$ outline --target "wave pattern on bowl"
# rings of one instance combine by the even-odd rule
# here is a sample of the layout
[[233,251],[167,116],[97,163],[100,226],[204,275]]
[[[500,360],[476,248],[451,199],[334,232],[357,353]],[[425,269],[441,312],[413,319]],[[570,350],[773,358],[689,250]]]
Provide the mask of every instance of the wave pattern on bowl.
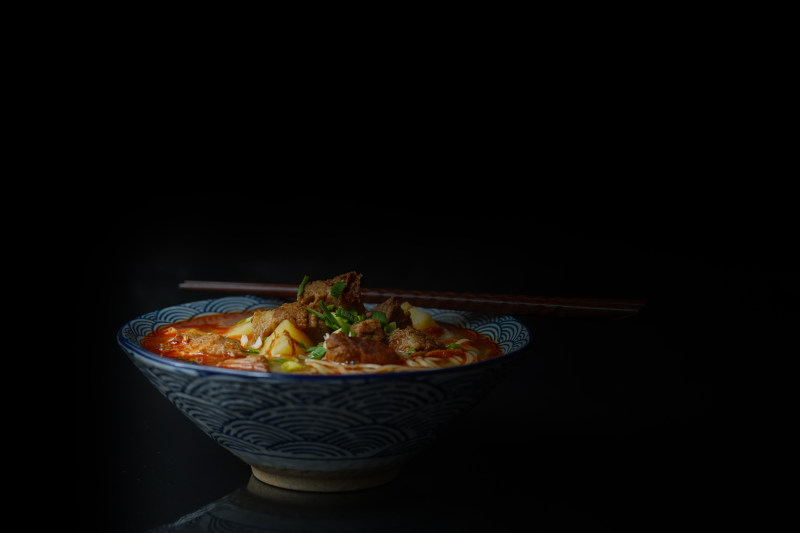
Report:
[[[276,306],[284,302],[245,296],[193,302],[144,315],[126,324],[120,331],[120,344],[134,363],[160,392],[214,440],[249,464],[318,471],[352,469],[392,464],[427,447],[447,423],[472,406],[499,380],[505,369],[505,356],[486,362],[447,369],[385,374],[330,376],[275,375],[206,367],[162,358],[141,348],[140,343],[146,334],[163,325],[198,315]],[[425,309],[438,321],[469,327],[498,341],[507,353],[523,349],[531,341],[528,329],[511,317],[432,309]]]
[[[304,382],[302,393],[298,394],[297,383],[273,383],[267,388],[261,380],[243,381],[235,377],[196,374],[189,372],[177,373],[150,365],[139,365],[140,369],[161,392],[209,436],[248,463],[265,464],[276,458],[291,460],[292,468],[326,469],[326,460],[334,458],[358,460],[386,458],[410,453],[429,444],[441,426],[474,404],[495,381],[486,372],[472,372],[404,380],[390,383],[377,381],[360,383],[355,394],[350,380],[337,384],[326,381],[317,386]],[[361,466],[353,462],[352,468]]]

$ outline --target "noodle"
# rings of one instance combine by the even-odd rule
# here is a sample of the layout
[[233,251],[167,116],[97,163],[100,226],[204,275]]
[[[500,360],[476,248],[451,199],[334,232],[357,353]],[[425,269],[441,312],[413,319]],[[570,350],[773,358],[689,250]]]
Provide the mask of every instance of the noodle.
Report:
[[308,372],[313,373],[326,375],[347,374],[372,373],[379,373],[414,370],[412,367],[401,365],[358,364],[344,364],[321,360],[305,359],[305,364],[315,372]]
[[436,369],[475,363],[478,359],[478,354],[473,350],[466,350],[463,356],[455,355],[444,358],[440,357],[412,356],[405,360],[405,365],[387,364],[383,365],[377,364],[346,364],[323,360],[305,359],[304,363],[311,371],[307,373],[326,375],[370,373],[401,372],[422,369]]

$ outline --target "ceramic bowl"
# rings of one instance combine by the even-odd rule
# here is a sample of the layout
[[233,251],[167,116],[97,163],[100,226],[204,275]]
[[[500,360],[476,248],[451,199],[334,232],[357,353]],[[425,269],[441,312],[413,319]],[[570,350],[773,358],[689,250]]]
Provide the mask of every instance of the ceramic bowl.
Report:
[[127,322],[118,332],[118,343],[139,370],[174,405],[214,441],[250,465],[255,477],[274,486],[298,490],[331,492],[361,489],[382,484],[393,479],[405,462],[429,446],[449,423],[477,403],[504,375],[510,363],[526,349],[531,337],[527,327],[510,316],[425,308],[437,320],[467,327],[492,337],[501,345],[505,354],[482,362],[444,369],[377,374],[330,376],[251,372],[204,366],[162,357],[140,347],[144,336],[164,325],[200,315],[280,306],[285,301],[248,296],[237,296],[191,302],[149,313]]

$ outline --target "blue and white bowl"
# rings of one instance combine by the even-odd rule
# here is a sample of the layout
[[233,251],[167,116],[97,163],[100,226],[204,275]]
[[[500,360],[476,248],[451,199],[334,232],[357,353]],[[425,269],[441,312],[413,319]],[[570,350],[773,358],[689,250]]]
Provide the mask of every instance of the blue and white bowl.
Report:
[[395,477],[403,463],[430,445],[447,424],[474,405],[501,379],[512,359],[524,351],[530,341],[530,331],[513,317],[425,308],[437,320],[467,327],[490,336],[501,345],[505,354],[482,362],[445,369],[376,374],[332,376],[252,372],[204,366],[162,357],[141,348],[141,340],[161,326],[200,315],[280,306],[285,301],[248,296],[236,296],[192,302],[145,314],[125,324],[118,332],[118,342],[136,366],[167,399],[221,446],[252,466],[253,474],[261,481],[284,488],[313,491],[333,491],[354,490],[382,484]]

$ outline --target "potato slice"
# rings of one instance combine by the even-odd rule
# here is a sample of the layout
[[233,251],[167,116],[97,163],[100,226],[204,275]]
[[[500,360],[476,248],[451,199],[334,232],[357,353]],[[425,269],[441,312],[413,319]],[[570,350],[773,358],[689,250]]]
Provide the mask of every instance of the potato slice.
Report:
[[412,323],[412,325],[415,329],[423,331],[429,328],[439,326],[437,324],[430,314],[414,306],[409,306],[408,310]]
[[244,334],[252,338],[253,329],[252,325],[251,320],[243,320],[230,328],[224,335],[228,337],[239,338]]
[[287,319],[282,321],[270,335],[265,338],[262,350],[265,355],[277,356],[296,355],[304,354],[307,347],[313,346],[313,342],[304,332],[299,329],[290,321]]

